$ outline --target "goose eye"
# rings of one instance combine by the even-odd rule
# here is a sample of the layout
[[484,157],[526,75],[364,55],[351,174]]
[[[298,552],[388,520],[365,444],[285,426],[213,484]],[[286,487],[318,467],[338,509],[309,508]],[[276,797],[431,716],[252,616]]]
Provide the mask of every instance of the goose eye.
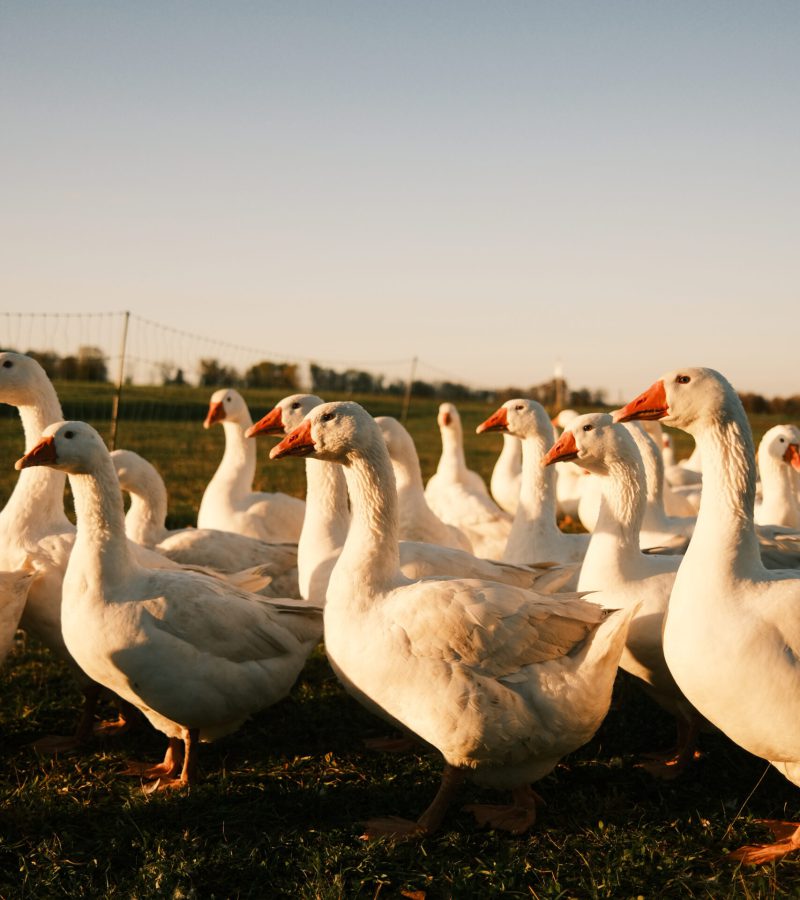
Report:
[[590,424],[587,424],[583,426],[583,431],[585,432],[589,432],[593,430],[594,426]]
[[779,439],[781,443],[783,443],[785,442],[785,438],[781,437]]
[[679,375],[675,378],[676,383],[683,384],[688,384],[691,380],[690,376],[686,375]]
[[3,363],[3,367],[7,368],[11,368],[13,366],[13,362],[10,360],[5,360]]
[[295,410],[300,408],[300,406],[299,402],[295,402],[291,405],[291,409],[295,409]]
[[522,411],[524,408],[525,407],[521,404],[517,405],[513,408],[517,411]]
[[72,439],[74,437],[74,433],[72,430],[68,430],[64,432],[64,438],[68,439]]
[[326,413],[321,416],[321,421],[325,421],[326,422],[331,420],[335,417],[333,413]]

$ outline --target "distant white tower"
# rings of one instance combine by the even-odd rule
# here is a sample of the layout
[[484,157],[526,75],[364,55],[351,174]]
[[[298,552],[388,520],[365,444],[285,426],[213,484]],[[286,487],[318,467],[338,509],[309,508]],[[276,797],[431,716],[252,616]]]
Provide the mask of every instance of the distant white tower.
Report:
[[555,396],[555,403],[556,413],[565,407],[565,382],[563,376],[563,368],[560,358],[555,362],[554,374]]

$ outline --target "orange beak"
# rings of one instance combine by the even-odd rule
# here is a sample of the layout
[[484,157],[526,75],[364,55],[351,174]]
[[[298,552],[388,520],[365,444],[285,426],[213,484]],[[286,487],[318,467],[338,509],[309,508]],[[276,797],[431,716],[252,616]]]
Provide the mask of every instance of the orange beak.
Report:
[[795,470],[800,471],[800,446],[795,443],[790,443],[783,456],[784,461],[790,464]]
[[49,465],[54,464],[57,460],[54,437],[50,436],[40,441],[39,443],[15,463],[15,469],[19,471],[25,468],[36,466]]
[[439,415],[438,420],[440,426],[445,427],[450,425],[452,418],[450,412],[444,412]]
[[222,421],[225,417],[224,406],[222,402],[215,402],[210,404],[208,412],[203,424],[203,428],[207,429],[217,422]]
[[562,435],[550,449],[542,460],[542,465],[546,466],[556,462],[573,460],[578,457],[578,448],[574,436],[571,431],[565,431]]
[[494,431],[507,432],[508,424],[507,411],[505,407],[501,407],[481,424],[477,426],[476,431],[478,434],[490,431]]
[[282,411],[279,407],[275,407],[257,422],[249,427],[245,432],[245,437],[253,437],[259,434],[284,434],[284,426],[282,420]]
[[304,421],[281,441],[270,450],[270,459],[277,459],[289,456],[307,456],[314,452],[315,446],[311,436],[311,423]]
[[633,420],[659,420],[668,414],[668,404],[663,381],[659,380],[644,392],[620,409],[615,412],[613,418],[615,423],[625,422]]

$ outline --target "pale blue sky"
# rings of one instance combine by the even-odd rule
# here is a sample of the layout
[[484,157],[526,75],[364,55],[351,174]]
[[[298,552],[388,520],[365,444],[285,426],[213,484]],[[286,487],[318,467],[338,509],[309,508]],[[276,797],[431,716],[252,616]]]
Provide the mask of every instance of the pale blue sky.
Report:
[[742,389],[781,395],[800,391],[795,369],[800,271],[800,4],[793,2],[269,2],[4,2],[0,3],[0,173],[0,286],[5,310],[90,312],[127,309],[158,322],[264,350],[268,357],[357,364],[417,356],[452,376],[479,386],[530,385],[549,377],[558,358],[571,384],[604,387],[613,402],[645,387],[664,370],[686,364],[714,365]]

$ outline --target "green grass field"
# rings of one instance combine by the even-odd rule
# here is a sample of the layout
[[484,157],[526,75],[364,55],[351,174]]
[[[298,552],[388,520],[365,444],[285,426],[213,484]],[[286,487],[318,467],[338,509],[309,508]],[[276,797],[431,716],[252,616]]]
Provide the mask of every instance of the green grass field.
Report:
[[[619,676],[612,709],[595,738],[535,786],[545,802],[533,831],[521,839],[479,828],[460,805],[496,796],[468,785],[437,835],[408,843],[362,842],[360,824],[371,815],[417,816],[432,798],[438,783],[440,759],[428,753],[377,754],[364,749],[364,738],[385,734],[384,726],[344,694],[319,647],[287,699],[256,716],[238,732],[201,750],[202,783],[185,794],[147,797],[138,780],[119,775],[126,758],[155,760],[163,754],[164,738],[148,727],[58,758],[38,757],[28,744],[46,734],[71,732],[81,698],[62,667],[44,649],[22,636],[0,675],[0,897],[337,898],[480,898],[503,897],[563,898],[800,897],[800,859],[789,857],[774,865],[745,870],[724,860],[727,850],[767,837],[756,818],[797,818],[799,794],[781,775],[716,733],[701,737],[702,755],[691,770],[672,783],[656,782],[635,765],[640,753],[669,746],[674,737],[671,719],[651,704],[628,676]],[[154,419],[151,406],[130,389],[131,415],[121,421],[118,445],[139,451],[159,467],[169,487],[171,525],[191,523],[203,488],[222,453],[222,428],[201,429],[208,392],[187,390],[173,411],[164,406]],[[494,408],[462,404],[468,463],[488,477],[500,445],[498,436],[474,436],[474,427]],[[413,403],[408,425],[419,446],[424,476],[432,474],[440,448],[433,401]],[[270,439],[262,440],[259,486],[303,495],[302,462],[267,462]],[[16,478],[12,463],[24,451],[19,420],[0,417],[0,499],[4,502]],[[87,418],[107,434],[107,418],[88,392],[70,394],[66,415]],[[255,418],[270,408],[277,396],[263,393],[248,399]],[[364,399],[374,414],[399,414],[399,402]],[[757,438],[772,421],[753,422]]]

